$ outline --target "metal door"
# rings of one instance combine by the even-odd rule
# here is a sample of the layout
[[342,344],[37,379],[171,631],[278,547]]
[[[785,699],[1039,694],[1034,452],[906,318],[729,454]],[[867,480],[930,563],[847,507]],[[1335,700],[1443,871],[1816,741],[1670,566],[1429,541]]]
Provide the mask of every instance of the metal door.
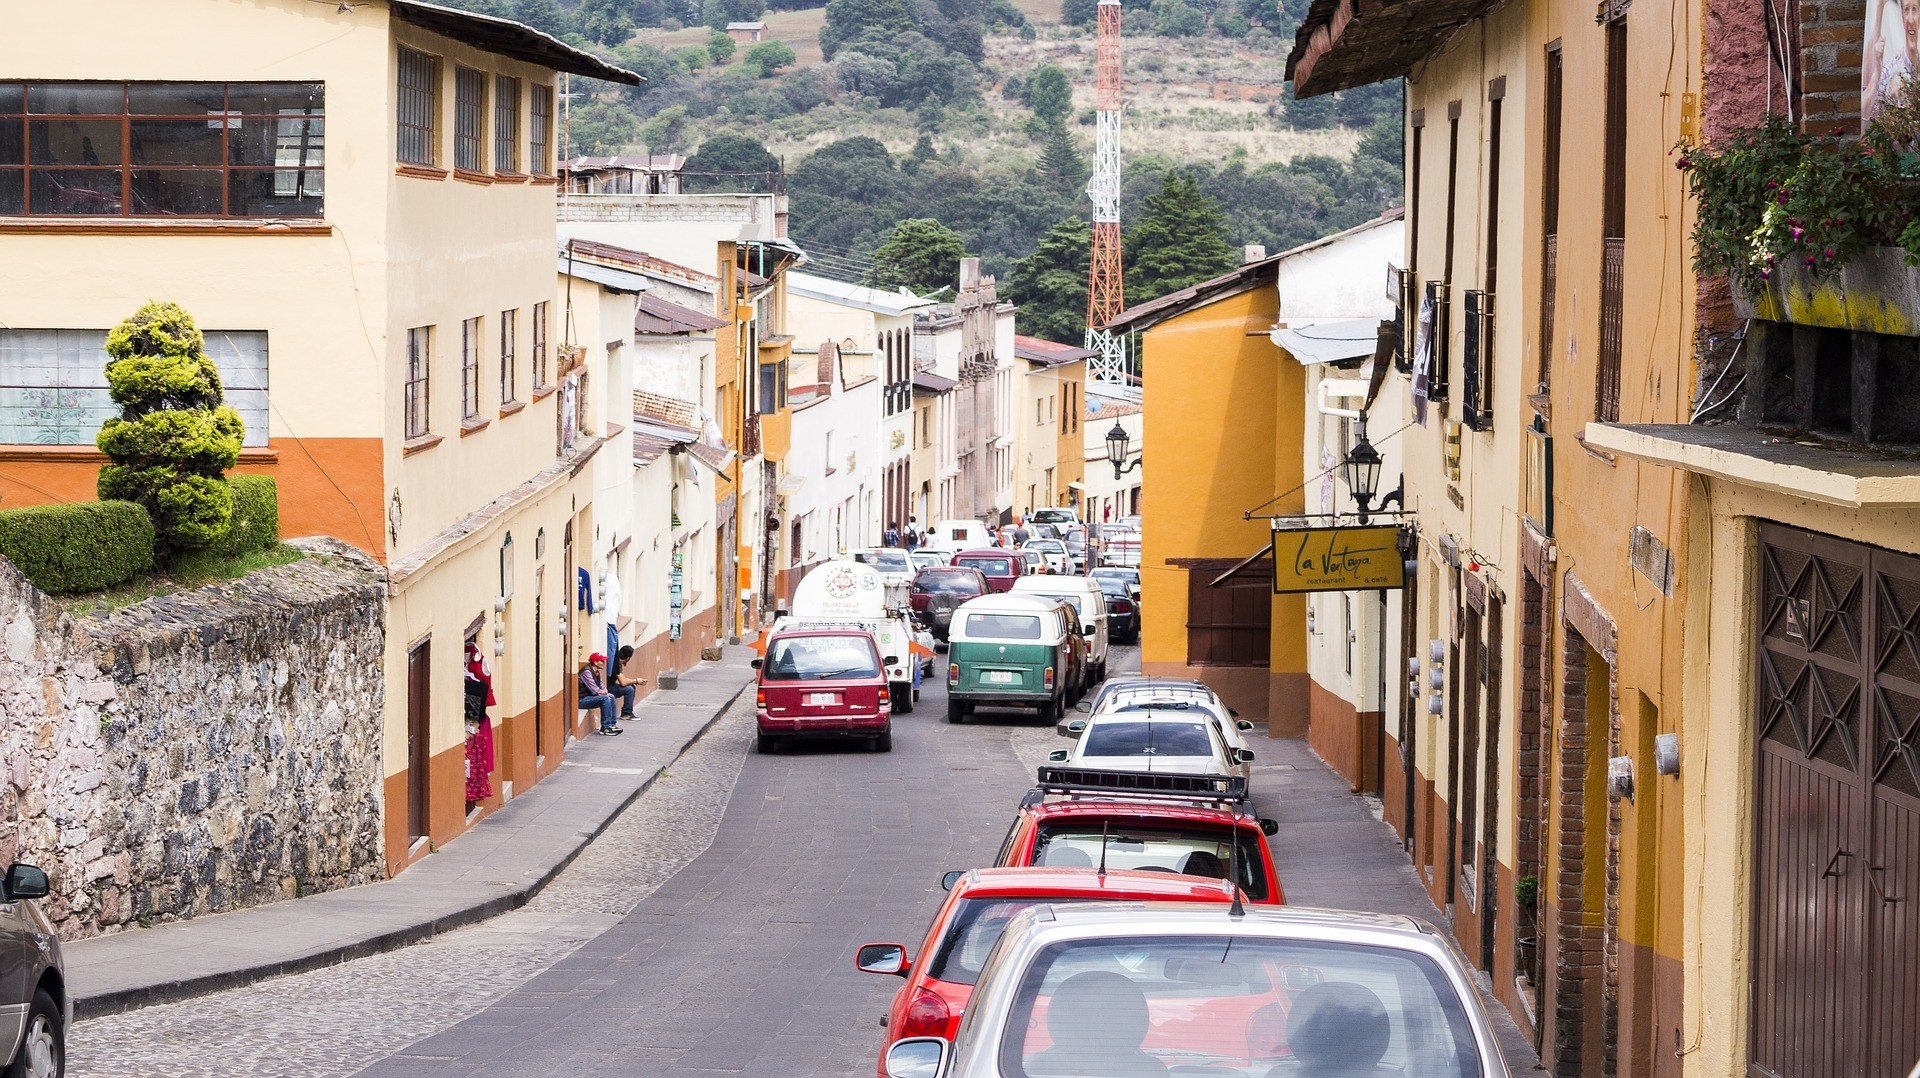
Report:
[[1755,655],[1757,764],[1750,1074],[1770,1078],[1818,1078],[1906,1073],[1920,1053],[1920,917],[1913,904],[1920,877],[1920,559],[1774,525],[1762,525],[1759,621]]

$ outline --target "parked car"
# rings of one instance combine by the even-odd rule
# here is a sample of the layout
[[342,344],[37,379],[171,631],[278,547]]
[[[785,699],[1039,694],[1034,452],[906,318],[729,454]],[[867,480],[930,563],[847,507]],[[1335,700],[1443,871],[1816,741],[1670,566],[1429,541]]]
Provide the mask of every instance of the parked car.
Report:
[[1077,509],[1067,507],[1048,507],[1035,510],[1026,515],[1026,520],[1030,523],[1057,524],[1079,524],[1080,520]]
[[977,569],[985,578],[990,590],[997,592],[1010,591],[1014,581],[1026,574],[1020,555],[1013,551],[994,548],[961,550],[953,555],[952,564]]
[[1070,560],[1066,546],[1061,540],[1054,538],[1030,539],[1023,549],[1037,552],[1044,558],[1048,571],[1060,574],[1071,572]]
[[910,606],[938,640],[946,640],[948,627],[954,609],[968,600],[991,592],[986,579],[977,569],[965,566],[940,565],[919,570],[910,586]]
[[1057,721],[1073,690],[1079,625],[1068,607],[1054,601],[1023,595],[989,595],[967,601],[955,611],[949,630],[948,683],[948,722],[959,723],[979,705],[1037,710],[1044,721]]
[[950,564],[949,553],[935,549],[921,548],[909,552],[909,557],[916,571],[921,569],[946,565]]
[[65,1047],[73,1019],[60,944],[51,924],[34,902],[50,894],[49,880],[42,870],[29,864],[15,863],[0,878],[0,1073],[10,1078],[57,1078],[64,1073]]
[[1241,719],[1210,689],[1203,685],[1190,685],[1168,679],[1145,679],[1140,683],[1129,684],[1098,694],[1097,700],[1084,700],[1074,708],[1091,716],[1135,712],[1192,712],[1206,715],[1229,748],[1251,750],[1252,746],[1245,735],[1256,730],[1255,724]]
[[1066,530],[1060,538],[1066,549],[1069,561],[1069,571],[1077,574],[1084,573],[1087,568],[1087,557],[1088,551],[1086,530],[1082,527],[1076,526]]
[[1088,659],[1091,668],[1087,684],[1091,686],[1105,679],[1108,665],[1110,628],[1104,596],[1086,577],[1068,575],[1026,578],[1016,582],[1011,593],[1035,595],[1069,603],[1078,616],[1082,634],[1087,642]]
[[1025,576],[1040,575],[1050,572],[1045,558],[1039,551],[1022,548],[1015,552],[1022,560]]
[[1138,644],[1140,632],[1139,604],[1123,581],[1110,577],[1091,576],[1087,578],[1093,582],[1103,595],[1107,612],[1111,641],[1119,643]]
[[1010,920],[970,996],[967,1019],[953,1043],[938,1037],[905,1037],[888,1046],[882,1072],[895,1078],[1038,1078],[1065,1075],[1163,1078],[1170,1073],[1261,1078],[1420,1074],[1424,1078],[1509,1078],[1510,1073],[1472,979],[1436,929],[1413,918],[1346,911],[1254,908],[1232,916],[1210,903],[1097,903],[1031,906]]
[[[1166,792],[1167,784],[1149,775],[1084,771],[1052,766],[1040,769],[1041,785],[1025,797],[994,861],[999,866],[1097,867],[1104,849],[1110,868],[1227,877],[1232,865],[1247,900],[1258,904],[1284,904],[1285,895],[1266,837],[1278,831],[1275,821],[1255,818],[1246,812],[1241,801],[1197,793],[1187,796]],[[1097,776],[1102,780],[1096,787],[1085,782]]]
[[1136,602],[1140,600],[1141,586],[1140,570],[1136,567],[1100,566],[1092,569],[1090,575],[1098,579],[1116,579],[1124,582],[1129,593]]
[[860,737],[870,739],[874,751],[891,751],[891,699],[886,667],[898,661],[898,657],[881,655],[872,633],[856,629],[807,629],[776,633],[768,639],[765,658],[752,660],[759,677],[756,689],[757,751],[770,754],[785,740],[800,737]]
[[1166,709],[1099,713],[1063,725],[1061,733],[1076,740],[1073,748],[1049,753],[1049,761],[1077,766],[1116,770],[1249,777],[1253,750],[1231,748],[1206,713]]
[[1089,869],[992,868],[950,873],[950,893],[935,914],[930,928],[916,953],[894,943],[865,944],[858,949],[854,965],[863,972],[896,976],[905,980],[893,998],[886,1017],[882,1054],[889,1040],[918,1036],[955,1038],[964,1010],[988,955],[1013,915],[1034,904],[1059,905],[1091,901],[1177,901],[1223,903],[1231,902],[1232,892],[1226,881],[1152,872],[1114,871],[1102,873]]
[[[1148,687],[1164,689],[1167,693],[1196,692],[1206,695],[1225,706],[1224,701],[1204,682],[1197,679],[1135,674],[1127,674],[1111,678],[1104,683],[1088,702],[1087,711],[1100,710],[1109,696]],[[1237,712],[1228,706],[1228,714],[1237,716]]]
[[1103,528],[1100,538],[1100,559],[1102,565],[1130,567],[1138,568],[1141,561],[1140,534],[1137,530],[1114,527]]

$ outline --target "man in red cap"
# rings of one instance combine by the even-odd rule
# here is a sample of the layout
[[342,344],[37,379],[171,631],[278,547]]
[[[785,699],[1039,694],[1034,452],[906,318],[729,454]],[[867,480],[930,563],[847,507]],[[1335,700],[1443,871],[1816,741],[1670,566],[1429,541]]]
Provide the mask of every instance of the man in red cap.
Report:
[[624,732],[618,727],[615,697],[609,693],[603,683],[599,672],[605,661],[605,655],[594,652],[583,664],[578,674],[579,694],[578,706],[583,709],[598,707],[601,713],[599,733],[603,735],[616,736]]

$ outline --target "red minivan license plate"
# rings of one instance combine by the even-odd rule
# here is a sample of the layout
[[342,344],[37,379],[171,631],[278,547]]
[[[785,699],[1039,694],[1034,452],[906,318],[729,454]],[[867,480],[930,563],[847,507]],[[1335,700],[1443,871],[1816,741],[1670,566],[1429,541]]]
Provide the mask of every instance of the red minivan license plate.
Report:
[[806,695],[805,706],[834,706],[840,702],[841,694],[834,692],[813,692]]

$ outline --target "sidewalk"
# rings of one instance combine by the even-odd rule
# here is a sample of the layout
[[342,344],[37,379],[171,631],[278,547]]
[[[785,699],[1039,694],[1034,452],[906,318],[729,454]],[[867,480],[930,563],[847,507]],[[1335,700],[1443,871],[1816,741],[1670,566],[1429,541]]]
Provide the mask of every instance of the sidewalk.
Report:
[[677,690],[656,691],[640,703],[620,738],[589,737],[571,743],[559,770],[465,833],[392,880],[244,910],[74,942],[62,946],[77,1018],[90,1018],[221,990],[398,948],[517,908],[533,897],[724,713],[751,683],[750,647],[728,647],[723,659],[682,673]]
[[[1261,814],[1278,820],[1281,831],[1270,841],[1276,864],[1290,904],[1360,910],[1416,916],[1437,926],[1443,923],[1393,832],[1374,813],[1371,800],[1351,794],[1349,783],[1318,758],[1303,739],[1258,740],[1259,764],[1255,765],[1254,789]],[[1485,975],[1476,975],[1486,1008],[1511,1071],[1520,1077],[1540,1071],[1538,1055],[1504,1006],[1490,997]]]

